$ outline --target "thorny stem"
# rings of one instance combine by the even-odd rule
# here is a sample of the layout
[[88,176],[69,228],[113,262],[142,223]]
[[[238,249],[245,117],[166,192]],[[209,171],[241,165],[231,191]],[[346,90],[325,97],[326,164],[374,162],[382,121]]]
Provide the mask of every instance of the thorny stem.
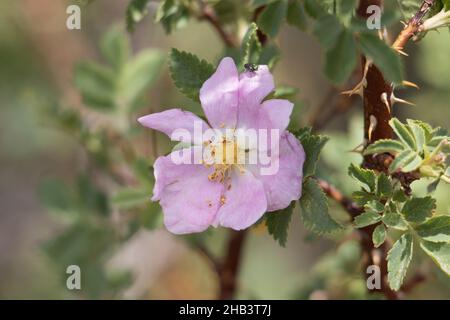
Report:
[[[363,88],[364,120],[364,124],[365,130],[364,134],[366,146],[380,139],[389,139],[393,137],[393,132],[389,124],[391,117],[392,102],[390,98],[393,92],[392,84],[387,81],[380,70],[373,64],[371,64],[366,75],[366,82]],[[372,241],[372,234],[376,225],[372,225],[361,229],[359,229],[360,241],[365,256],[364,267],[364,273],[368,265],[378,265],[381,271],[382,281],[380,292],[388,299],[400,299],[400,294],[391,290],[387,282],[387,263],[388,243],[386,242],[378,248],[374,247]],[[417,14],[413,17],[405,28],[397,38],[393,46],[396,50],[401,51],[408,41],[418,32],[422,20],[433,4],[435,0],[425,0]],[[363,166],[381,171],[385,170],[389,159],[379,159],[375,157],[369,156],[364,159]],[[367,8],[372,5],[376,5],[382,8],[383,0],[360,0],[357,12],[360,17],[364,18],[368,18]],[[366,66],[366,57],[362,56],[362,65]],[[388,98],[383,100],[383,95]]]
[[424,18],[434,4],[435,0],[424,0],[418,12],[413,16],[394,42],[393,47],[398,50],[402,50],[410,39],[418,32],[419,32]]

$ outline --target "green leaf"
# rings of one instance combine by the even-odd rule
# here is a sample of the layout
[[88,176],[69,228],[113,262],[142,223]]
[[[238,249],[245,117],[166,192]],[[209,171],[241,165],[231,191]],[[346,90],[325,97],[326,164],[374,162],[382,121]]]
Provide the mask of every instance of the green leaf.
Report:
[[445,242],[450,243],[450,216],[444,215],[433,217],[416,227],[416,231],[421,238],[427,241],[436,242]]
[[398,202],[405,202],[408,198],[402,189],[398,189],[394,191],[393,197],[393,201]]
[[364,207],[370,211],[371,211],[375,212],[380,213],[384,211],[385,207],[382,203],[377,200],[372,200],[374,201],[369,201]]
[[408,225],[401,214],[395,209],[393,211],[392,207],[391,209],[387,210],[383,216],[382,220],[385,225],[391,228],[404,231],[408,230]]
[[178,0],[163,0],[160,4],[157,10],[155,17],[155,22],[161,23],[166,33],[171,33],[171,32],[184,26],[189,18],[190,10],[191,9],[186,6],[186,2]]
[[421,241],[421,247],[432,259],[446,274],[450,276],[450,243],[437,243],[425,241]]
[[282,247],[285,247],[287,239],[289,226],[293,212],[294,206],[292,202],[288,207],[284,209],[279,211],[266,213],[266,225],[268,229],[269,234],[271,234],[275,240],[279,242]]
[[389,197],[392,195],[393,189],[391,181],[389,177],[384,173],[380,173],[377,178],[377,185],[376,187],[377,195],[381,197]]
[[364,150],[363,155],[368,155],[378,153],[390,153],[394,154],[394,155],[403,151],[404,147],[402,143],[398,141],[389,139],[383,139],[375,142],[371,144]]
[[277,35],[286,16],[287,12],[288,4],[288,0],[278,0],[278,1],[271,3],[267,5],[258,18],[258,24],[262,31],[269,36],[273,38]]
[[149,192],[147,190],[140,188],[135,188],[127,187],[119,190],[111,199],[111,203],[121,209],[127,209],[135,207],[149,202],[150,200]]
[[163,65],[164,57],[160,51],[148,49],[141,52],[128,63],[126,65],[123,75],[121,85],[122,83],[122,91],[121,95],[124,101],[132,107],[135,103],[155,81],[159,75]]
[[374,33],[361,33],[359,39],[359,46],[362,52],[368,57],[373,60],[376,66],[381,70],[388,80],[398,84],[402,82],[403,78],[403,70],[402,66],[401,61],[397,53],[387,44],[382,40]]
[[372,170],[364,169],[354,165],[355,164],[351,164],[348,170],[349,175],[354,178],[364,186],[367,187],[368,191],[375,191],[376,182],[376,178],[375,174]]
[[105,110],[108,109],[112,109],[115,105],[115,98],[114,94],[116,85],[115,80],[115,76],[111,69],[92,62],[81,62],[76,65],[74,76],[75,85],[79,90],[86,105],[96,108]]
[[336,43],[332,48],[327,51],[325,63],[325,73],[332,82],[336,84],[340,84],[347,80],[356,66],[357,62],[356,44],[352,33],[345,28],[340,34]]
[[243,38],[241,46],[241,60],[240,67],[242,68],[244,64],[249,63],[258,63],[260,58],[261,52],[262,47],[257,36],[257,32],[258,28],[256,24],[252,23],[247,30],[247,31]]
[[300,139],[302,145],[304,149],[306,156],[305,162],[303,166],[303,175],[304,179],[310,176],[314,175],[316,169],[318,158],[319,160],[320,153],[325,144],[328,142],[329,138],[325,136],[319,135],[307,134],[309,135],[303,135]]
[[303,185],[302,197],[300,199],[302,221],[307,229],[315,233],[320,234],[334,232],[342,229],[341,225],[336,222],[329,214],[328,209],[327,198],[320,187],[314,179],[308,179]]
[[135,25],[141,21],[148,13],[148,4],[150,0],[131,0],[128,5],[127,7],[126,14],[126,20],[127,30],[131,32],[135,30]]
[[295,26],[300,29],[300,30],[305,31],[307,26],[307,18],[303,6],[300,2],[301,1],[294,0],[290,1],[288,6],[286,19],[288,24]]
[[402,171],[406,172],[415,170],[421,164],[422,160],[417,154],[417,153],[411,150],[404,150],[404,151],[397,155],[396,157],[389,167],[389,170],[391,173],[396,171],[402,167]]
[[416,142],[415,141],[413,136],[406,126],[400,122],[397,118],[392,118],[389,122],[390,125],[396,134],[403,143],[411,149],[413,150],[417,150]]
[[324,10],[318,2],[317,0],[305,0],[304,2],[305,10],[308,14],[311,17],[315,19],[316,19],[325,14],[325,12]]
[[204,82],[214,73],[214,67],[210,64],[194,55],[183,51],[179,51],[176,49],[172,49],[170,56],[170,69],[172,78],[175,84],[180,90],[183,93],[188,97],[195,101],[199,101],[199,91]]
[[391,288],[396,291],[400,289],[407,272],[412,256],[413,250],[413,246],[412,235],[408,233],[401,235],[399,240],[396,241],[388,253],[387,259],[388,261],[388,281]]
[[404,205],[401,212],[407,221],[417,223],[423,222],[427,218],[431,216],[433,211],[436,207],[436,200],[428,196],[427,197],[419,198],[414,197],[414,198],[408,200]]
[[376,248],[377,248],[383,244],[386,238],[386,229],[384,225],[383,224],[379,224],[374,230],[372,236],[372,240],[375,247]]
[[367,211],[355,217],[354,222],[354,226],[357,228],[362,228],[367,226],[372,225],[381,221],[382,217],[379,213],[371,211]]
[[124,66],[130,55],[130,47],[128,39],[124,33],[120,29],[116,27],[111,29],[102,39],[100,46],[103,55],[111,66],[116,70],[120,70]]
[[322,46],[326,49],[333,47],[337,42],[342,30],[342,26],[338,19],[333,15],[328,14],[323,16],[318,20],[316,24],[313,32]]
[[426,135],[425,131],[422,126],[418,125],[414,120],[407,119],[408,126],[410,129],[413,135],[415,141],[416,147],[416,149],[419,153],[423,151],[426,141]]
[[352,194],[353,199],[358,205],[363,206],[370,201],[375,200],[378,198],[373,194],[369,193],[365,191],[357,191]]

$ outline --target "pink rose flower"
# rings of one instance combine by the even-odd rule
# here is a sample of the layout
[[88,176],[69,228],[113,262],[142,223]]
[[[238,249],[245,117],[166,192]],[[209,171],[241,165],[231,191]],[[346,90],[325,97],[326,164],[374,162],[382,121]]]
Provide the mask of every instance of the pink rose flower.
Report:
[[[290,120],[293,104],[287,100],[279,99],[262,100],[274,90],[273,78],[267,66],[261,64],[256,71],[246,71],[240,74],[233,60],[227,57],[221,61],[216,71],[203,85],[200,91],[200,101],[208,123],[192,113],[177,109],[173,109],[141,117],[137,120],[144,126],[163,132],[175,140],[192,143],[192,146],[173,152],[169,155],[159,157],[154,164],[155,183],[152,200],[159,201],[164,213],[164,222],[167,229],[176,234],[184,234],[204,231],[210,226],[222,226],[238,230],[245,229],[259,220],[265,212],[285,209],[292,201],[300,199],[303,174],[302,170],[305,157],[303,148],[299,141],[286,130]],[[275,141],[269,143],[271,150],[256,150],[270,153],[271,159],[276,162],[277,171],[271,174],[261,174],[262,163],[248,164],[240,162],[232,152],[243,148],[234,135],[225,134],[225,130],[237,133],[238,129],[275,130],[280,132]],[[213,129],[218,133],[215,138],[204,141],[173,135],[176,130],[183,129],[194,137],[195,122],[202,132]],[[199,155],[203,160],[205,153],[209,153],[209,163],[191,163],[192,156]],[[181,164],[172,159],[176,158],[189,160]],[[252,145],[257,149],[261,146]]]

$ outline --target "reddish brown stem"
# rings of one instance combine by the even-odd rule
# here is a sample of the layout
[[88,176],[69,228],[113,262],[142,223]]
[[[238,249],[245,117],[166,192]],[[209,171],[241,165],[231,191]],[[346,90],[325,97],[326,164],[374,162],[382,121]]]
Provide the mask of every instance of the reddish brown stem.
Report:
[[230,238],[228,244],[227,252],[223,263],[220,267],[219,277],[220,285],[220,290],[218,298],[222,300],[228,300],[233,298],[237,287],[237,280],[243,246],[247,233],[245,229],[241,231],[230,231]]
[[231,47],[236,47],[238,46],[237,41],[232,35],[226,32],[219,20],[213,8],[209,5],[203,1],[199,1],[199,3],[201,7],[202,13],[200,17],[200,19],[204,19],[208,21],[214,28],[217,32],[226,46]]

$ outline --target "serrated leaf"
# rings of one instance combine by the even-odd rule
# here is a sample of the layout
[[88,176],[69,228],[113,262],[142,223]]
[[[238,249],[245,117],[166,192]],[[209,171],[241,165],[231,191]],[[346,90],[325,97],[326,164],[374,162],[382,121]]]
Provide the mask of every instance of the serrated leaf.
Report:
[[408,164],[410,164],[410,168],[412,165],[416,166],[418,162],[417,158],[418,156],[414,151],[407,149],[402,152],[396,156],[396,158],[392,162],[389,167],[389,170],[391,173],[396,171],[401,168],[402,168]]
[[376,182],[376,178],[375,173],[371,170],[366,169],[358,167],[353,164],[351,164],[348,170],[349,175],[357,180],[362,186],[367,188],[367,191],[375,191]]
[[382,197],[390,197],[392,194],[393,190],[392,183],[389,177],[384,173],[380,173],[377,178],[377,182],[376,189],[377,195],[381,196]]
[[304,179],[314,174],[316,169],[317,162],[319,158],[322,149],[329,139],[327,136],[309,134],[307,135],[303,135],[300,139],[305,152],[306,156],[305,162],[303,168],[303,175]]
[[371,211],[367,211],[355,217],[354,222],[354,226],[357,228],[362,228],[367,226],[372,225],[381,221],[382,217],[379,213]]
[[398,54],[385,42],[379,38],[376,34],[372,33],[361,33],[359,39],[359,46],[362,52],[368,57],[373,60],[375,64],[383,73],[387,79],[395,83],[401,83],[403,79],[403,68]]
[[370,201],[375,200],[378,198],[373,194],[369,193],[365,191],[357,191],[352,194],[353,199],[358,205],[363,206]]
[[412,234],[406,233],[401,236],[394,244],[390,250],[389,250],[387,258],[388,262],[388,281],[391,288],[396,291],[400,289],[407,272],[411,259],[412,259],[413,247]]
[[375,142],[371,144],[364,150],[363,155],[368,155],[378,153],[390,153],[394,154],[394,155],[403,151],[404,149],[404,145],[400,142],[395,140],[387,139],[383,139],[381,140],[375,141]]
[[419,198],[415,197],[407,200],[402,209],[401,212],[407,221],[417,223],[423,222],[427,218],[431,216],[433,211],[436,207],[436,200],[428,196],[427,197]]
[[306,228],[311,231],[318,234],[334,232],[340,230],[342,227],[329,215],[328,208],[327,198],[316,181],[312,179],[308,179],[303,185],[302,197],[300,198],[301,214],[302,220]]
[[214,73],[214,67],[210,64],[194,55],[183,51],[179,51],[176,49],[172,49],[170,56],[170,69],[172,78],[175,84],[180,90],[183,93],[188,97],[195,101],[199,101],[199,91],[204,82]]
[[268,4],[264,9],[258,18],[258,25],[264,33],[271,37],[276,37],[287,14],[288,2],[287,0],[278,0],[278,1]]
[[346,29],[343,29],[340,34],[334,46],[329,49],[326,53],[325,66],[325,73],[332,82],[339,85],[349,78],[357,63],[356,43],[353,34]]
[[261,52],[262,47],[257,36],[257,32],[258,28],[256,24],[252,23],[247,30],[247,31],[243,38],[241,46],[241,61],[240,65],[242,68],[244,64],[249,63],[258,63],[260,58]]
[[390,125],[396,134],[403,143],[411,149],[413,150],[417,150],[416,142],[415,141],[413,136],[406,126],[400,122],[397,118],[392,118],[389,122]]
[[450,243],[437,243],[426,241],[421,241],[420,246],[445,273],[450,276]]
[[416,227],[416,231],[421,238],[427,241],[436,242],[445,242],[450,243],[450,216],[444,215],[433,217]]
[[391,210],[387,210],[383,216],[382,220],[385,225],[391,228],[404,231],[408,230],[408,225],[401,214],[396,210],[395,210],[389,209]]
[[424,128],[419,125],[412,120],[408,119],[407,122],[410,129],[413,135],[415,141],[416,147],[416,149],[419,153],[423,151],[426,141],[426,134]]
[[402,189],[398,189],[394,191],[393,196],[393,201],[398,202],[405,202],[408,198]]
[[369,209],[369,211],[377,212],[380,213],[384,211],[385,207],[382,203],[377,200],[371,200],[373,201],[369,201],[365,206],[366,209]]
[[288,24],[295,26],[301,30],[306,30],[307,24],[307,19],[306,14],[303,7],[303,4],[296,0],[292,1],[290,1],[288,6],[286,19]]
[[383,224],[379,224],[374,230],[372,236],[372,240],[375,247],[376,248],[377,248],[383,244],[386,238],[386,229],[384,225]]
[[293,212],[294,205],[292,204],[285,209],[273,212],[266,213],[266,225],[268,229],[269,234],[271,234],[275,240],[279,242],[282,247],[285,247],[288,235],[288,231]]
[[318,20],[316,24],[313,32],[320,44],[326,49],[328,49],[334,46],[338,40],[340,34],[342,30],[342,26],[338,19],[333,15],[328,14],[323,16]]
[[423,159],[415,152],[411,151],[410,156],[406,158],[402,165],[401,171],[404,172],[410,172],[415,170],[419,168],[423,161]]

